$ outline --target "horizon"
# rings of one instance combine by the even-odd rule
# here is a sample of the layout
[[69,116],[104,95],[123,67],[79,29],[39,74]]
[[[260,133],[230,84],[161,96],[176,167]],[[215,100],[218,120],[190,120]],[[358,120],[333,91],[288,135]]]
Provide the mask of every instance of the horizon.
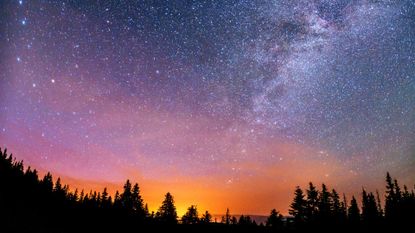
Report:
[[72,188],[101,191],[106,186],[112,194],[128,179],[139,184],[145,201],[156,212],[166,192],[172,192],[180,216],[191,205],[197,205],[200,212],[224,213],[227,207],[234,214],[268,215],[273,207],[286,216],[297,185],[303,188],[311,181],[319,188],[322,183],[348,196],[359,196],[363,186],[369,191],[384,191],[384,176],[388,171],[402,183],[412,186],[415,173],[415,6],[412,1],[319,0],[315,1],[222,1],[116,2],[101,3],[78,1],[19,1],[0,1],[0,147],[9,149],[17,159],[43,173],[50,172]]
[[[13,156],[13,162],[23,162],[22,173],[29,171],[36,171],[40,180],[48,173],[52,175],[54,188],[58,178],[60,179],[61,185],[68,187],[68,193],[74,193],[76,189],[78,193],[83,192],[86,194],[90,194],[95,192],[99,194],[105,189],[107,190],[109,197],[115,198],[116,192],[122,193],[123,185],[117,188],[110,186],[107,184],[100,184],[95,186],[91,186],[90,189],[80,189],[76,186],[70,187],[71,181],[65,183],[65,178],[53,176],[50,172],[39,172],[36,168],[29,166],[31,165],[24,164],[24,161],[19,159],[11,153],[8,155]],[[307,183],[307,187],[295,186],[300,188],[304,191],[308,191],[309,184],[313,184],[318,192],[321,192],[320,186],[324,184],[330,192],[336,190],[340,197],[344,197],[346,201],[355,197],[358,202],[362,202],[362,191],[368,192],[371,194],[375,193],[379,199],[380,210],[382,210],[382,205],[386,202],[385,196],[388,194],[384,191],[385,187],[377,188],[374,190],[368,190],[366,186],[361,186],[362,189],[357,193],[348,195],[340,190],[338,190],[323,183],[319,185],[311,181]],[[185,214],[190,206],[195,206],[200,216],[207,210],[212,216],[212,223],[220,222],[220,219],[216,219],[219,217],[224,217],[228,208],[222,213],[211,212],[209,209],[199,209],[197,204],[193,203],[186,206],[182,205],[177,205],[175,200],[174,203],[179,218]],[[269,213],[260,214],[250,213],[236,213],[230,212],[231,217],[249,216],[258,223],[264,223],[267,217],[269,217]],[[159,206],[150,206],[144,197],[143,204],[147,206],[150,214],[158,213],[161,202],[164,199],[165,195],[164,192],[161,196]],[[288,207],[287,210],[276,210],[280,215],[281,213],[283,218],[294,217],[288,213]],[[399,184],[408,187],[408,192],[412,186],[415,187],[415,183],[410,185],[403,183]],[[131,184],[135,184],[134,180],[127,179]],[[140,186],[140,196],[144,192]],[[174,192],[167,191],[168,193],[172,194],[174,200]],[[388,178],[384,177],[383,181],[385,182]],[[397,181],[396,176],[391,179]],[[344,205],[348,206],[347,201]],[[274,207],[269,210],[275,209]],[[0,151],[2,151],[1,147]]]

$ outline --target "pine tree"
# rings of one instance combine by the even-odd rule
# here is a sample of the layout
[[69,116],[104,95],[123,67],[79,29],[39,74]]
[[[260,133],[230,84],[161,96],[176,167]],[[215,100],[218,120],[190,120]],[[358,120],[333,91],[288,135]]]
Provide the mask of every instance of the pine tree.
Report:
[[197,207],[193,205],[191,205],[188,209],[186,213],[182,217],[182,223],[185,224],[195,224],[199,222],[198,211],[197,212]]
[[81,203],[83,203],[84,199],[84,194],[85,196],[84,191],[82,188],[79,199],[80,204]]
[[144,213],[146,218],[150,218],[151,217],[150,214],[148,206],[148,205],[146,202],[144,209]]
[[282,228],[283,224],[282,218],[284,217],[275,209],[273,209],[272,208],[271,213],[266,222],[266,226],[274,228]]
[[325,184],[323,182],[322,187],[322,189],[319,196],[319,205],[318,203],[319,209],[319,220],[322,221],[328,221],[331,215],[332,203],[330,192],[328,192],[328,190]]
[[51,192],[53,189],[53,180],[52,175],[48,172],[44,177],[41,182],[41,184],[46,191]]
[[163,201],[161,206],[157,214],[158,218],[162,223],[171,224],[176,224],[177,222],[177,215],[176,208],[174,204],[174,200],[172,195],[168,192],[165,196],[165,200]]
[[289,215],[290,213],[293,217],[294,215],[294,220],[297,225],[300,225],[304,223],[305,221],[305,219],[307,204],[306,200],[304,199],[304,195],[302,190],[298,185],[294,193],[294,199],[291,205],[290,204]]
[[348,211],[348,216],[349,224],[354,227],[359,225],[360,223],[360,211],[356,200],[354,196],[352,196],[352,197]]
[[318,213],[318,195],[319,195],[318,191],[311,181],[309,184],[309,189],[305,192],[307,192],[307,220],[310,221],[314,221]]
[[376,190],[376,196],[377,208],[379,216],[379,218],[382,218],[383,216],[383,211],[381,202],[379,192],[380,191]]
[[145,217],[145,213],[143,200],[140,194],[140,190],[138,185],[136,182],[133,188],[131,197],[132,199],[132,208],[133,212],[141,218],[143,218]]
[[341,221],[344,225],[346,223],[347,219],[347,210],[348,208],[346,196],[347,195],[343,194],[343,200],[340,205],[340,215]]
[[222,221],[221,222],[228,225],[231,223],[231,217],[230,213],[229,208],[227,208],[225,216],[222,217]]
[[110,199],[109,201],[109,196],[107,190],[107,188],[105,187],[102,193],[101,198],[101,207],[104,208],[109,208],[111,204]]
[[133,208],[133,200],[132,195],[131,184],[129,180],[127,180],[123,188],[124,188],[123,192],[120,196],[121,202],[121,206],[122,204],[123,209],[129,212],[132,212]]
[[336,190],[334,189],[333,188],[331,194],[332,206],[331,208],[332,216],[334,219],[335,223],[341,223],[342,219],[342,210],[340,198]]
[[62,190],[61,180],[59,176],[58,178],[55,185],[54,190],[54,192],[61,192]]
[[373,194],[371,193],[367,194],[367,193],[364,188],[362,192],[362,219],[365,224],[373,224],[378,216],[377,209],[377,205]]
[[212,215],[207,211],[205,211],[205,212],[202,216],[200,220],[202,223],[210,223],[212,220]]
[[385,217],[390,220],[391,220],[394,214],[395,210],[396,203],[395,192],[395,188],[390,175],[388,171],[387,173],[386,178],[386,187],[385,206]]
[[123,204],[122,205],[121,195],[120,195],[118,190],[117,190],[114,197],[114,205],[113,203],[114,208],[118,210],[122,208]]
[[236,217],[234,216],[232,216],[230,222],[233,226],[234,225],[238,224],[238,221]]
[[241,215],[238,222],[236,219],[236,217],[233,217],[232,224],[236,224],[236,221],[238,225],[244,225],[246,226],[253,225],[253,223],[250,216],[247,216]]

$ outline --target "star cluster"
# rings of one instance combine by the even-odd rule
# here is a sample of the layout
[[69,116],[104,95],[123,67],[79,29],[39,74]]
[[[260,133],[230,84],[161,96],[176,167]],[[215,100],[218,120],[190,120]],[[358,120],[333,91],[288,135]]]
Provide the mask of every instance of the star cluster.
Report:
[[14,151],[18,158],[43,171],[52,171],[74,186],[84,188],[109,186],[115,191],[127,177],[138,181],[151,208],[156,208],[166,190],[176,194],[180,212],[193,203],[221,214],[227,206],[236,212],[265,214],[274,206],[286,212],[293,187],[310,181],[325,182],[344,190],[349,194],[359,192],[362,185],[372,187],[381,185],[387,170],[405,182],[414,181],[415,169],[415,5],[413,1],[326,0],[220,1],[112,1],[95,3],[88,1],[20,1],[0,2],[0,145]]

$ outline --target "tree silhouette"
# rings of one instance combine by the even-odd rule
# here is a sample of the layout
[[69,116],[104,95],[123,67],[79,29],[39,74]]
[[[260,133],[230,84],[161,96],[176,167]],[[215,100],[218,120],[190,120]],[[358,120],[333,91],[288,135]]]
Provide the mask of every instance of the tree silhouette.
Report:
[[272,209],[271,212],[271,213],[266,222],[266,226],[272,227],[273,228],[277,228],[279,229],[283,227],[283,220],[282,222],[283,217],[276,209]]
[[144,209],[144,214],[146,218],[151,218],[152,216],[151,217],[149,210],[148,205],[146,202]]
[[43,178],[41,182],[40,182],[44,189],[45,190],[47,190],[52,191],[53,187],[53,180],[52,175],[48,172]]
[[379,217],[378,208],[375,197],[374,197],[373,193],[367,193],[365,189],[363,189],[362,194],[362,218],[363,222],[367,225],[372,225],[377,222],[377,221]]
[[174,200],[172,195],[168,192],[167,194],[166,192],[165,198],[163,202],[156,215],[158,218],[160,222],[167,224],[176,224],[177,222],[177,215],[176,208],[174,204]]
[[205,212],[202,216],[200,220],[200,222],[205,223],[210,223],[212,220],[212,215],[207,211],[205,211]]
[[305,199],[304,200],[304,195],[302,190],[298,185],[294,193],[294,199],[291,205],[290,204],[289,214],[290,214],[295,217],[294,218],[296,225],[300,225],[304,223],[305,222],[307,203]]
[[132,205],[132,209],[133,213],[141,219],[144,219],[146,214],[145,213],[143,200],[140,194],[140,190],[138,185],[136,182],[135,185],[133,187],[131,195]]
[[380,198],[380,195],[378,190],[376,190],[376,201],[377,209],[379,217],[380,218],[382,218],[384,213],[383,210]]
[[222,220],[221,222],[227,225],[229,225],[231,222],[231,217],[230,212],[228,207],[226,210],[225,216],[222,216]]
[[386,187],[385,206],[385,216],[388,220],[392,220],[392,219],[394,216],[396,207],[396,203],[395,188],[390,175],[388,171],[387,173],[386,178]]
[[[253,225],[253,221],[252,221],[250,216],[247,216],[241,215],[238,221],[236,222],[240,225],[244,226],[248,226]],[[235,224],[234,221],[233,222],[232,220],[233,224]]]
[[330,220],[332,205],[331,195],[327,188],[325,184],[323,182],[321,191],[319,194],[319,201],[318,205],[319,209],[319,214],[318,214],[320,222],[321,221],[322,221],[326,222]]
[[332,189],[331,195],[332,203],[332,207],[331,209],[332,213],[331,213],[333,221],[335,222],[332,222],[336,224],[340,224],[344,223],[345,219],[345,211],[344,202],[343,204],[340,200],[340,198],[336,190],[334,189]]
[[118,191],[119,190],[117,190],[114,197],[114,201],[113,205],[116,210],[118,210],[122,208],[123,206],[121,198],[121,196]]
[[318,198],[319,194],[318,191],[311,181],[310,183],[309,181],[309,187],[306,192],[307,194],[307,214],[306,214],[308,222],[309,221],[314,221],[318,213],[318,202],[319,202]]
[[106,208],[110,208],[111,204],[111,200],[108,194],[107,189],[108,188],[104,188],[104,189],[101,196],[101,207]]
[[131,212],[133,211],[133,199],[132,195],[131,184],[129,180],[127,180],[123,187],[123,192],[120,196],[121,205],[126,211]]
[[238,224],[238,219],[234,216],[232,216],[230,222],[233,226],[234,225]]
[[357,201],[353,195],[350,204],[350,206],[348,210],[348,218],[349,224],[353,227],[357,227],[360,223],[360,211],[358,206]]
[[199,220],[197,208],[195,205],[191,205],[188,209],[186,213],[182,216],[182,223],[185,224],[195,224],[199,222]]
[[[286,220],[274,208],[268,218],[265,227],[262,223],[258,226],[250,216],[241,215],[238,222],[235,216],[231,216],[228,208],[221,224],[215,222],[210,224],[212,217],[207,210],[199,221],[196,206],[191,205],[182,219],[183,224],[169,225],[177,223],[177,215],[173,198],[170,193],[166,194],[165,199],[156,215],[150,213],[141,196],[138,184],[132,185],[128,179],[124,185],[122,193],[116,192],[114,198],[109,195],[106,187],[101,193],[91,189],[86,195],[83,189],[78,195],[78,190],[71,191],[68,185],[63,184],[59,177],[55,183],[50,172],[40,179],[36,170],[29,167],[24,171],[23,161],[18,161],[13,157],[0,149],[0,232],[73,232],[85,226],[86,230],[106,232],[111,229],[146,231],[146,227],[155,232],[169,230],[183,232],[257,232],[261,233],[277,231],[285,232],[308,231],[321,230],[359,232],[374,232],[384,230],[388,232],[412,232],[415,227],[415,198],[414,189],[404,185],[401,190],[398,180],[394,179],[387,173],[386,178],[386,192],[384,206],[377,190],[375,194],[362,189],[362,214],[354,195],[348,207],[345,194],[341,201],[338,192],[333,189],[330,193],[324,183],[319,193],[311,182],[307,191],[307,200],[300,187],[296,187],[289,212],[294,218],[294,227],[289,216]],[[384,212],[387,221],[383,221]],[[282,225],[284,219],[288,223]]]

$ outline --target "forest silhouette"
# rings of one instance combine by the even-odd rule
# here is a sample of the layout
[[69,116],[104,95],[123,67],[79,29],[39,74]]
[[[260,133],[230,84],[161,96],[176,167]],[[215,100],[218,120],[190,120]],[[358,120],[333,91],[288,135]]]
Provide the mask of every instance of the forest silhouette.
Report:
[[172,193],[167,193],[157,212],[150,212],[141,195],[139,185],[128,180],[124,184],[122,192],[116,192],[114,196],[110,196],[106,188],[100,192],[96,191],[70,190],[68,185],[64,185],[58,177],[55,182],[52,176],[49,172],[42,178],[38,177],[38,172],[30,167],[24,168],[23,161],[18,161],[5,150],[0,149],[0,232],[121,232],[125,231],[136,232],[316,232],[415,232],[415,200],[414,187],[410,188],[404,185],[402,189],[397,180],[386,174],[386,192],[382,198],[378,191],[372,192],[362,189],[360,197],[352,196],[349,202],[346,196],[322,184],[319,190],[311,181],[306,190],[296,187],[294,193],[294,197],[289,209],[290,216],[283,216],[277,210],[272,209],[266,223],[257,223],[249,215],[232,216],[228,208],[219,222],[213,222],[212,214],[207,211],[200,215],[196,206],[192,204],[181,218],[177,214]]

